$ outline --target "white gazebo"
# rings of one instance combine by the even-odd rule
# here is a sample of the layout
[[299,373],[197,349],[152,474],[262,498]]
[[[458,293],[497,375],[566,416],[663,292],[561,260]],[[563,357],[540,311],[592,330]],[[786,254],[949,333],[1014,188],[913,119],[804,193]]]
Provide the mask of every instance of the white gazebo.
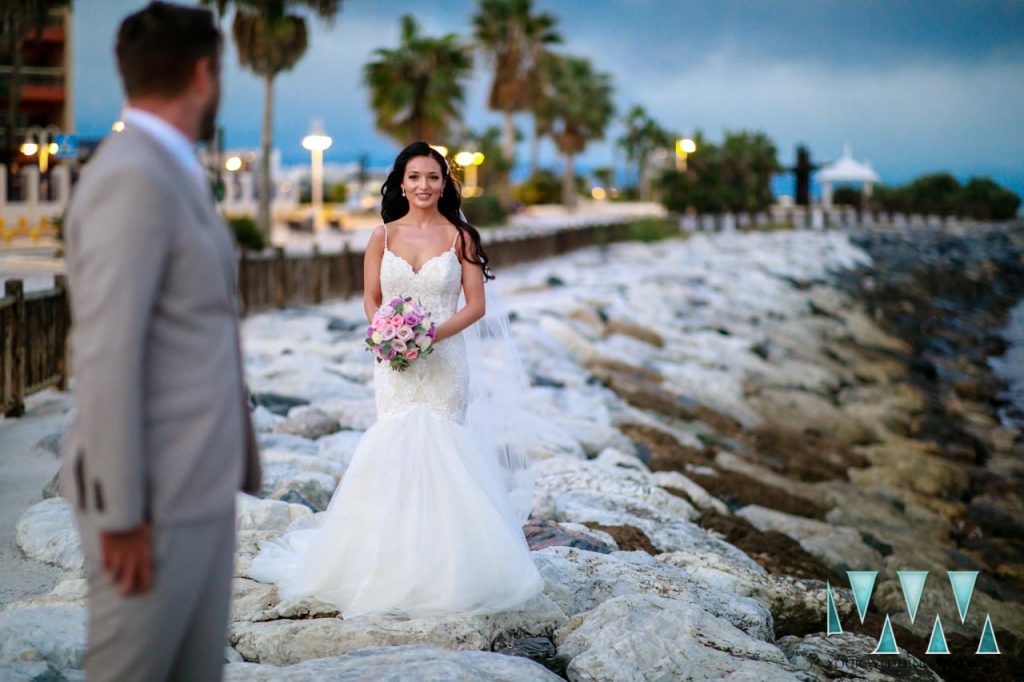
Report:
[[834,183],[852,182],[861,184],[862,192],[865,198],[870,196],[873,183],[880,182],[880,177],[873,169],[868,161],[862,162],[856,161],[852,156],[851,146],[846,144],[841,158],[836,161],[825,166],[816,174],[816,178],[822,186],[822,203],[825,208],[830,208],[832,204],[832,187]]

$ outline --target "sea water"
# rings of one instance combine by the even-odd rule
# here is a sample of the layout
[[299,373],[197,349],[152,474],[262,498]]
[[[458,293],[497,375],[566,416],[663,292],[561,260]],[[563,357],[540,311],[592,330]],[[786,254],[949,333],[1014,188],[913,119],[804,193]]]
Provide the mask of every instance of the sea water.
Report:
[[1000,409],[999,416],[1004,426],[1020,428],[1024,429],[1024,299],[1010,311],[1008,324],[1001,330],[1001,335],[1007,340],[1009,347],[1003,356],[989,358],[989,365],[993,370],[1006,384],[1008,389],[1001,395],[1010,402]]

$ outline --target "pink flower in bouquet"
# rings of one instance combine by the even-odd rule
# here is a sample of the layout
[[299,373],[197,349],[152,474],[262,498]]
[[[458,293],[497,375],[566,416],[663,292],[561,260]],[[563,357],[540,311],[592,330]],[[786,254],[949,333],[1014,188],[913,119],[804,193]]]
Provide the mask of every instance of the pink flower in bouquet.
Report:
[[390,321],[391,325],[395,327],[396,329],[400,327],[404,324],[404,317],[400,314],[396,314],[391,317]]
[[[390,307],[394,308],[401,305],[405,302],[403,298],[399,297],[394,297],[389,303]],[[393,314],[393,310],[388,314]]]
[[375,318],[379,316],[383,318],[388,318],[395,314],[394,308],[390,305],[387,305],[380,308],[374,316]]
[[382,339],[386,341],[394,338],[396,333],[395,328],[389,324],[384,326],[383,326],[380,332]]
[[429,338],[434,339],[436,335],[436,326],[432,325],[431,326],[426,333]]
[[392,349],[393,349],[399,353],[404,353],[407,349],[406,343],[400,340],[394,340],[391,345]]
[[407,312],[404,316],[404,324],[412,327],[418,324],[422,321],[423,317],[415,312]]
[[396,338],[404,342],[408,342],[414,338],[415,334],[408,326],[403,326],[399,328],[396,334]]
[[375,329],[372,325],[367,328],[366,335],[368,337],[372,337],[373,334],[375,330]]
[[407,360],[414,360],[418,357],[419,353],[418,349],[413,348],[405,351],[404,356]]

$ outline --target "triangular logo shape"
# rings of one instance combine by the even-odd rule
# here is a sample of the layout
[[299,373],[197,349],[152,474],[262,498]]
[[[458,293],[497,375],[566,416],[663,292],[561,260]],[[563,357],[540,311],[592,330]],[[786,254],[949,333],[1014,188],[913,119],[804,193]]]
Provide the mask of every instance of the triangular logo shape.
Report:
[[840,622],[831,587],[827,580],[827,630],[826,635],[839,634],[843,632]]
[[878,644],[872,654],[899,654],[899,652],[892,629],[889,616],[887,613]]
[[926,579],[928,575],[928,571],[897,571],[901,588],[908,611],[911,623],[915,622],[917,612],[925,584]]
[[1001,654],[994,633],[989,615],[987,613],[982,634],[976,654]]
[[932,631],[926,651],[927,654],[949,654],[950,652],[944,635],[944,631],[942,627],[940,618],[937,614],[936,616]]
[[863,623],[866,615],[867,609],[878,572],[876,571],[846,571],[850,582],[861,623]]
[[961,623],[965,622],[969,606],[979,571],[947,571],[959,612]]

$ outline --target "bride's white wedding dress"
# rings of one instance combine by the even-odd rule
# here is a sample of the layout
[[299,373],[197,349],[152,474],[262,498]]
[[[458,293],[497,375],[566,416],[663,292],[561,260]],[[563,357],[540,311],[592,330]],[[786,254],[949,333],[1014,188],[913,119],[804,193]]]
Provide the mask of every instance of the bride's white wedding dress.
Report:
[[[497,455],[482,450],[465,425],[469,374],[463,335],[459,334],[437,343],[434,352],[418,359],[403,373],[378,363],[374,369],[377,420],[363,435],[318,528],[291,531],[278,540],[264,543],[249,572],[258,581],[276,583],[283,599],[312,596],[336,606],[345,618],[378,611],[412,616],[491,613],[515,607],[540,592],[542,585],[506,487]],[[383,302],[399,296],[415,296],[437,325],[454,315],[459,299],[462,271],[454,246],[424,263],[419,272],[387,248],[387,234],[380,274]]]

